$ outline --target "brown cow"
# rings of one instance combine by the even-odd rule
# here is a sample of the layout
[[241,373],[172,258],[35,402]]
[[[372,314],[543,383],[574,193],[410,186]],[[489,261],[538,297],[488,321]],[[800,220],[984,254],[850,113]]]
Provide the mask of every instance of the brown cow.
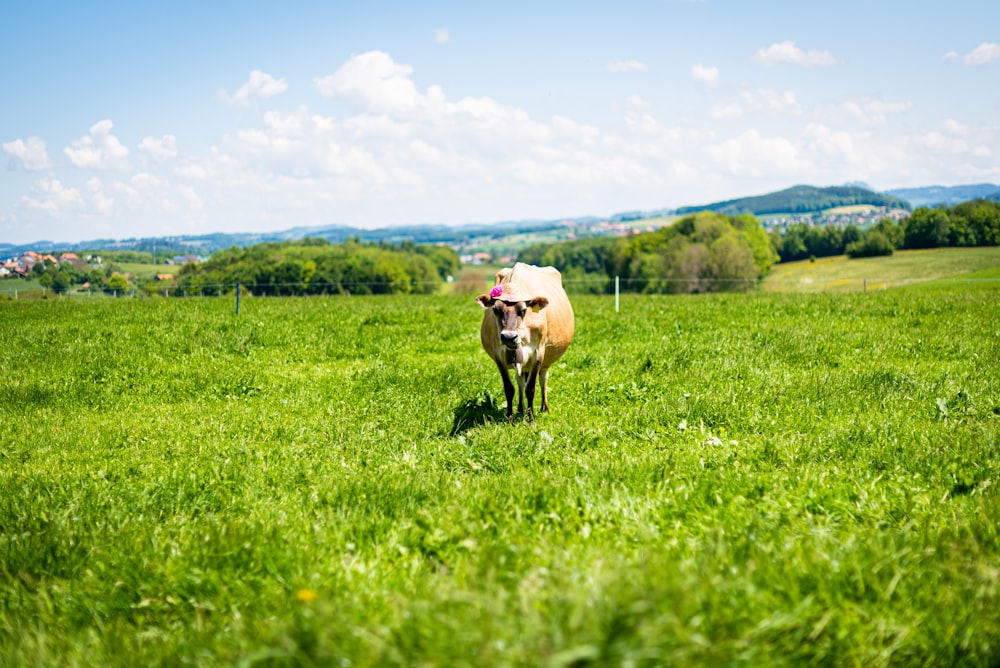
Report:
[[[524,412],[528,420],[533,419],[533,404],[537,381],[541,386],[541,411],[548,412],[547,389],[547,371],[562,355],[571,343],[574,331],[574,317],[571,305],[563,288],[559,271],[552,267],[538,267],[517,262],[513,268],[502,269],[496,274],[495,285],[489,294],[478,295],[477,301],[485,310],[481,328],[481,344],[495,362],[500,372],[507,402],[507,418],[512,419],[514,387],[507,370],[515,369],[518,386],[518,412]],[[527,397],[527,412],[523,406]]]

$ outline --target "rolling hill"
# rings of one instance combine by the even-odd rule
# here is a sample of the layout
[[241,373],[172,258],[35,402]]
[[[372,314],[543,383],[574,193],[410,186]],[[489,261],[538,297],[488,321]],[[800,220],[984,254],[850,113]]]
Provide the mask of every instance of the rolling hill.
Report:
[[855,186],[819,187],[799,185],[788,189],[768,194],[723,201],[699,206],[687,206],[677,209],[677,214],[684,215],[701,211],[712,211],[729,215],[737,215],[748,213],[756,215],[773,214],[803,214],[816,213],[841,206],[868,205],[898,209],[910,209],[910,204],[900,198]]
[[886,194],[906,200],[914,207],[945,205],[952,205],[979,198],[985,198],[1000,202],[1000,185],[986,183],[982,184],[945,187],[946,186],[933,186],[917,188],[907,188],[888,190]]

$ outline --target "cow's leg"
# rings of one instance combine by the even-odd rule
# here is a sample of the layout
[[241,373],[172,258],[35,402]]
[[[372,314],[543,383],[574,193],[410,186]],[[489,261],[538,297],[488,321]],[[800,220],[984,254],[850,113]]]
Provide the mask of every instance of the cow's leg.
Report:
[[524,413],[525,378],[524,374],[516,374],[516,377],[518,385],[518,413]]
[[541,389],[541,412],[548,412],[549,410],[547,399],[547,368],[544,368],[539,371],[539,377],[538,381]]
[[533,420],[533,406],[536,387],[540,367],[540,363],[536,363],[527,376],[526,385],[527,412],[526,417],[529,421]]
[[504,390],[507,406],[507,418],[512,420],[513,414],[513,396],[515,390],[505,363],[499,360],[495,360],[503,382]]

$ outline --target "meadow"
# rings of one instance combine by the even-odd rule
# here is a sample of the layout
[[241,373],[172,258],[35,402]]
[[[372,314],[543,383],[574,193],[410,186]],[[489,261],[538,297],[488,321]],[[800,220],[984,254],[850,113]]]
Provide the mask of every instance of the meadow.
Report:
[[477,340],[481,311],[470,296],[245,299],[237,316],[231,299],[23,300],[0,304],[0,666],[323,666],[998,665],[1000,661],[1000,289],[995,281],[866,292],[624,297],[575,297],[577,340],[550,375],[550,412],[531,422],[503,420],[501,381]]

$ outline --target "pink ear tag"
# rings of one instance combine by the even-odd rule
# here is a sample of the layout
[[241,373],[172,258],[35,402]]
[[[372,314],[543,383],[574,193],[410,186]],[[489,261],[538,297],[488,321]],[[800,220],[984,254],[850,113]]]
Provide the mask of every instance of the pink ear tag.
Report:
[[497,285],[492,288],[489,294],[490,298],[494,299],[500,297],[503,292],[503,286]]

